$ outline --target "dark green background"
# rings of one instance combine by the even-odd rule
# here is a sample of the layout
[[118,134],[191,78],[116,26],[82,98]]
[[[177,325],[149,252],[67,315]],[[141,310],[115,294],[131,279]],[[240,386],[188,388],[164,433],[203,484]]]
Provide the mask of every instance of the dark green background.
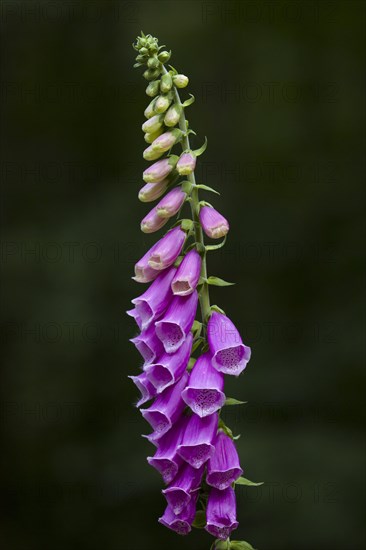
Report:
[[182,539],[156,523],[164,507],[159,475],[145,463],[153,448],[139,436],[149,430],[133,406],[137,393],[126,375],[138,372],[140,359],[128,340],[136,330],[124,312],[142,287],[130,280],[134,263],[157,237],[141,235],[138,223],[149,208],[136,200],[143,168],[141,126],[146,99],[141,71],[132,69],[135,55],[130,45],[142,28],[173,50],[172,64],[190,77],[189,89],[197,98],[187,115],[197,134],[192,143],[198,148],[207,134],[209,146],[198,167],[199,181],[220,190],[221,197],[204,195],[230,219],[231,231],[226,248],[209,257],[209,273],[239,283],[227,289],[214,289],[211,296],[235,321],[252,350],[252,360],[241,378],[227,381],[227,394],[250,403],[225,415],[229,424],[241,437],[238,444],[245,475],[266,485],[238,493],[240,526],[234,537],[246,539],[261,550],[358,550],[364,547],[362,414],[364,398],[362,360],[364,294],[362,288],[363,183],[364,3],[355,1],[259,1],[225,2],[9,1],[1,3],[2,43],[2,141],[3,225],[1,256],[3,270],[1,339],[4,358],[1,409],[4,443],[1,454],[2,494],[1,547],[6,550],[99,549],[208,550],[212,537],[199,530]]

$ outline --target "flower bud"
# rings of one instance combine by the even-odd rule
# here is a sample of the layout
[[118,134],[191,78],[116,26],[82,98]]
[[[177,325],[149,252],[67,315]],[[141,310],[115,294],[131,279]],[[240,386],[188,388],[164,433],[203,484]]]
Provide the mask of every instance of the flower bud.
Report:
[[148,119],[152,118],[156,113],[154,109],[154,105],[155,99],[153,99],[149,104],[145,110],[144,112],[144,116]]
[[169,192],[158,204],[156,207],[156,210],[159,216],[164,219],[167,219],[175,215],[180,209],[186,198],[186,194],[179,188],[181,187],[176,187]]
[[191,174],[194,170],[196,165],[196,157],[193,152],[189,152],[187,153],[183,153],[180,158],[177,164],[177,170],[180,175],[187,175]]
[[162,76],[160,84],[160,89],[162,93],[166,93],[170,91],[172,87],[173,83],[171,74],[170,73],[166,73]]
[[147,168],[143,173],[143,177],[144,181],[148,183],[157,182],[167,177],[173,169],[177,161],[177,155],[172,155],[171,157],[163,159],[155,163]]
[[143,77],[147,80],[150,81],[154,80],[159,77],[160,73],[161,72],[157,69],[148,69],[143,73]]
[[200,210],[199,216],[201,224],[206,235],[212,239],[216,239],[220,238],[224,236],[228,233],[229,229],[229,224],[227,220],[217,211],[213,208],[208,206],[203,206]]
[[157,113],[164,113],[169,107],[172,101],[172,97],[171,96],[167,94],[168,95],[161,95],[155,100],[154,105],[154,111]]
[[163,132],[163,128],[160,128],[160,129],[153,133],[145,133],[144,138],[145,142],[149,144],[152,144],[155,139],[160,136]]
[[[155,140],[151,146],[152,151],[158,153],[162,153],[167,151],[176,143],[180,140],[183,134],[182,130],[174,129],[164,133]],[[150,158],[146,160],[151,160]]]
[[147,233],[152,233],[157,231],[167,223],[168,219],[165,219],[159,216],[155,207],[142,219],[140,227],[142,232]]
[[150,82],[146,89],[146,94],[151,97],[155,97],[159,92],[160,86],[160,80],[155,80],[151,82]]
[[159,65],[159,61],[157,57],[155,56],[151,57],[150,57],[147,62],[147,65],[149,69],[156,69]]
[[182,109],[179,104],[176,103],[170,107],[166,113],[164,119],[164,124],[168,127],[174,127],[179,121]]
[[[148,265],[152,268],[158,270],[162,270],[173,264],[180,253],[183,247],[186,238],[186,234],[180,227],[176,227],[167,232],[150,250],[148,256]],[[187,332],[188,333],[191,327]]]
[[156,183],[149,183],[142,187],[139,192],[138,197],[141,202],[151,202],[157,199],[164,194],[170,182],[171,181],[167,178]]
[[[149,161],[156,160],[160,158],[164,152],[164,150],[153,149],[153,144],[146,148],[143,153],[143,157],[144,159]],[[155,143],[158,139],[164,135],[163,133],[162,135],[157,138],[153,143]]]
[[159,53],[158,58],[160,62],[164,64],[165,63],[170,60],[171,54],[171,53],[167,51],[163,51]]
[[142,127],[142,131],[148,133],[152,133],[160,129],[163,125],[163,117],[160,115],[155,115],[153,116],[143,123]]
[[173,81],[174,85],[178,88],[184,88],[188,85],[189,81],[188,77],[182,74],[178,74],[174,76],[173,77]]

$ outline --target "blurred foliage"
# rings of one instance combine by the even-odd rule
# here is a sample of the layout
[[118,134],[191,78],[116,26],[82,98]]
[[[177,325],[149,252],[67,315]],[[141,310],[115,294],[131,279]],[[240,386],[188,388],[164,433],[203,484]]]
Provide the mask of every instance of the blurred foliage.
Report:
[[198,164],[199,181],[220,191],[221,197],[201,195],[215,204],[232,223],[227,246],[209,257],[209,274],[239,283],[226,289],[212,287],[212,297],[239,326],[253,353],[251,362],[240,379],[227,381],[227,395],[249,402],[241,407],[228,407],[224,417],[235,433],[242,433],[238,443],[245,477],[266,483],[263,487],[238,487],[240,527],[234,536],[264,550],[359,549],[365,547],[362,503],[362,382],[363,301],[362,280],[363,174],[364,4],[356,1],[153,1],[121,2],[113,0],[3,1],[2,6],[2,172],[5,226],[2,234],[3,303],[2,466],[4,502],[1,527],[4,550],[86,549],[208,550],[211,537],[197,530],[187,539],[174,535],[156,522],[164,507],[159,475],[145,463],[153,448],[139,436],[149,429],[133,406],[137,392],[126,376],[137,372],[141,361],[129,341],[136,329],[124,312],[141,289],[130,279],[134,262],[156,238],[139,233],[139,221],[149,208],[136,200],[143,168],[141,126],[146,99],[142,76],[132,68],[134,54],[131,44],[142,28],[173,50],[172,64],[190,77],[189,91],[197,97],[187,116],[198,134],[192,145],[198,148],[207,134],[209,147]]

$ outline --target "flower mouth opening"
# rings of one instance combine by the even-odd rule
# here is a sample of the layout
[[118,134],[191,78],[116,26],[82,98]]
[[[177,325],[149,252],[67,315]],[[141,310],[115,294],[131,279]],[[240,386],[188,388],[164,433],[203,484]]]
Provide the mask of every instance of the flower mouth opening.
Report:
[[155,353],[145,342],[136,340],[138,341],[135,342],[136,347],[142,356],[145,362],[145,364],[149,363],[155,359]]
[[188,295],[193,292],[194,289],[191,287],[188,281],[181,280],[177,280],[172,284],[172,288],[173,294],[177,295],[184,296]]
[[194,413],[201,417],[201,418],[212,414],[222,407],[225,400],[225,395],[220,390],[213,389],[186,388],[183,393],[182,396],[184,400]]
[[160,458],[148,457],[147,460],[150,465],[158,471],[161,475],[165,484],[170,483],[174,478],[178,471],[178,465],[172,460],[164,458]]
[[156,254],[152,254],[152,255],[149,260],[148,263],[151,268],[158,270],[162,270],[164,267],[162,260],[160,255]]
[[245,350],[243,345],[236,346],[230,347],[218,351],[215,355],[215,360],[216,364],[224,370],[224,372],[228,372],[228,373],[237,371],[240,367],[245,357]]
[[160,393],[169,386],[174,383],[174,378],[168,368],[162,365],[158,364],[150,365],[146,368],[146,373],[149,380],[157,390],[157,393]]
[[168,488],[162,491],[168,503],[168,504],[176,515],[180,514],[187,505],[190,500],[190,496],[187,492],[180,488],[176,487],[177,488],[171,487],[173,488]]
[[142,328],[143,329],[147,328],[153,318],[153,312],[151,308],[148,303],[144,300],[140,300],[136,305],[136,307],[137,313],[141,320]]
[[183,342],[185,336],[180,326],[175,323],[170,322],[166,321],[162,321],[156,325],[156,333],[159,338],[162,342],[165,350],[168,353],[172,353],[178,350]]
[[243,472],[241,468],[233,468],[228,470],[219,472],[220,471],[208,473],[206,480],[209,485],[219,490],[223,490],[229,487],[234,481],[238,479]]
[[197,445],[179,445],[177,449],[178,454],[195,469],[200,468],[212,455],[214,451],[214,448],[211,444],[205,443]]
[[230,535],[232,530],[236,529],[238,525],[238,522],[233,522],[233,523],[228,521],[228,525],[221,525],[207,524],[205,529],[212,535],[222,540],[226,540]]
[[167,417],[167,416],[159,411],[155,411],[143,410],[141,412],[145,420],[150,424],[154,431],[157,438],[164,434],[170,429],[171,425],[171,421]]

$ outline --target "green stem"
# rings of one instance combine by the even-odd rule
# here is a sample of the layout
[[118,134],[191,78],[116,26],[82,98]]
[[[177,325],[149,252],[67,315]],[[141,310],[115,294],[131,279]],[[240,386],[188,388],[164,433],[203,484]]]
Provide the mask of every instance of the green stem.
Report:
[[[199,219],[199,212],[200,208],[199,203],[199,194],[196,185],[195,174],[193,172],[186,177],[192,185],[191,201],[190,201],[192,217],[194,225],[196,248],[202,257],[201,278],[205,281],[207,280],[206,252],[205,248],[203,232]],[[210,313],[210,301],[208,285],[207,283],[203,282],[199,295],[201,314],[203,324],[206,324]],[[179,128],[184,134],[182,141],[182,149],[185,150],[190,149],[190,144],[187,132],[187,123],[184,111],[177,88],[174,85],[174,90],[177,102],[181,107],[181,113],[179,121]],[[164,73],[168,72],[164,66],[163,68]]]

